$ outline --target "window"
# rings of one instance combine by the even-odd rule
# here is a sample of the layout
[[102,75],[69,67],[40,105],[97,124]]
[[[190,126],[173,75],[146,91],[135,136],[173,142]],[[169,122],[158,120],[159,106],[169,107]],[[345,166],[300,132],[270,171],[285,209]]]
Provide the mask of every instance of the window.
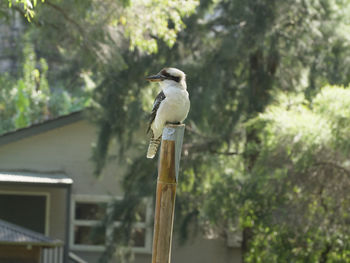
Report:
[[[102,226],[101,222],[104,218],[111,208],[113,198],[108,196],[93,196],[78,195],[73,196],[72,205],[72,220],[73,226],[71,230],[71,247],[76,250],[95,251],[103,251],[107,239],[107,235],[113,233],[117,235],[118,233],[118,229],[121,225],[120,218],[116,214],[113,224],[107,228]],[[133,243],[135,252],[151,252],[151,241],[152,230],[150,225],[151,219],[151,203],[149,200],[145,200],[137,209],[136,220],[132,234]]]
[[49,229],[48,221],[49,215],[49,193],[29,192],[1,191],[0,194],[0,218],[11,223],[24,227],[37,232],[48,235]]

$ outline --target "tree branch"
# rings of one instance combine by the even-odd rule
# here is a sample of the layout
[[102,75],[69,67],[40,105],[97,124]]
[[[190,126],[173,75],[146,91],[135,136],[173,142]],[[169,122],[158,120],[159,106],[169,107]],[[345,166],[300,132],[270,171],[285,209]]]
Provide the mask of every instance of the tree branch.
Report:
[[186,125],[185,129],[191,133],[192,133],[206,139],[210,139],[213,140],[213,139],[207,136],[206,136],[199,132],[195,129],[188,125]]
[[45,3],[47,5],[51,7],[60,13],[65,19],[76,27],[77,27],[77,29],[83,33],[85,33],[85,31],[83,27],[73,19],[59,6],[50,2],[51,1],[46,0]]
[[239,155],[242,153],[236,152],[232,152],[226,151],[228,152],[222,152],[213,150],[209,150],[209,152],[220,155],[232,156],[233,155]]
[[190,150],[197,152],[208,152],[213,154],[224,155],[228,156],[237,155],[241,154],[241,153],[234,151],[235,152],[228,151],[224,151],[224,152],[216,150],[215,147],[218,143],[217,141],[212,139],[212,140],[202,143],[188,143],[183,145],[183,149],[186,151]]
[[313,165],[316,166],[330,166],[337,169],[342,171],[346,173],[346,174],[350,176],[350,171],[342,166],[336,163],[332,162],[323,161],[321,162],[317,162]]
[[[18,12],[24,17],[26,16],[26,14],[24,10],[18,6],[17,5],[13,5],[15,6],[12,6],[13,10],[17,11]],[[31,19],[31,22],[35,24],[36,26],[40,27],[41,25],[39,22],[34,19]]]

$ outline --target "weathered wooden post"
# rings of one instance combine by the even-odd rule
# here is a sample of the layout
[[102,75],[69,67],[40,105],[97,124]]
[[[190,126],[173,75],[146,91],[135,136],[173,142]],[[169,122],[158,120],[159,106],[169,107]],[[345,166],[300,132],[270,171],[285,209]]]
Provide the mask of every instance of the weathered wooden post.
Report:
[[170,263],[174,213],[176,190],[181,153],[182,144],[185,125],[169,125],[164,128],[162,138],[159,162],[156,198],[156,202],[154,224],[153,246],[152,257],[152,263]]

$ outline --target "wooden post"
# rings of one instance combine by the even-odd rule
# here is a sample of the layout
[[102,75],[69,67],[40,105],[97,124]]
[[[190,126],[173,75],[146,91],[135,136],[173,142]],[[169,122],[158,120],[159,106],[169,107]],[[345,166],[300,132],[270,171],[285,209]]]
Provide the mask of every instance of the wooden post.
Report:
[[166,125],[163,131],[159,162],[156,198],[156,202],[154,224],[153,246],[152,257],[152,263],[170,263],[174,213],[176,190],[181,153],[182,144],[185,125]]

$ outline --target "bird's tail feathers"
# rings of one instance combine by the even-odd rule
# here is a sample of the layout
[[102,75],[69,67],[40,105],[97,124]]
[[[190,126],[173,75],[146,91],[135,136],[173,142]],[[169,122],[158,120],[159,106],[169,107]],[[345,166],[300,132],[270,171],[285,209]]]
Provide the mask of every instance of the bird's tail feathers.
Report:
[[150,159],[154,158],[154,157],[156,153],[161,140],[161,135],[160,137],[156,139],[153,137],[151,138],[148,149],[147,154],[147,158],[151,158]]

